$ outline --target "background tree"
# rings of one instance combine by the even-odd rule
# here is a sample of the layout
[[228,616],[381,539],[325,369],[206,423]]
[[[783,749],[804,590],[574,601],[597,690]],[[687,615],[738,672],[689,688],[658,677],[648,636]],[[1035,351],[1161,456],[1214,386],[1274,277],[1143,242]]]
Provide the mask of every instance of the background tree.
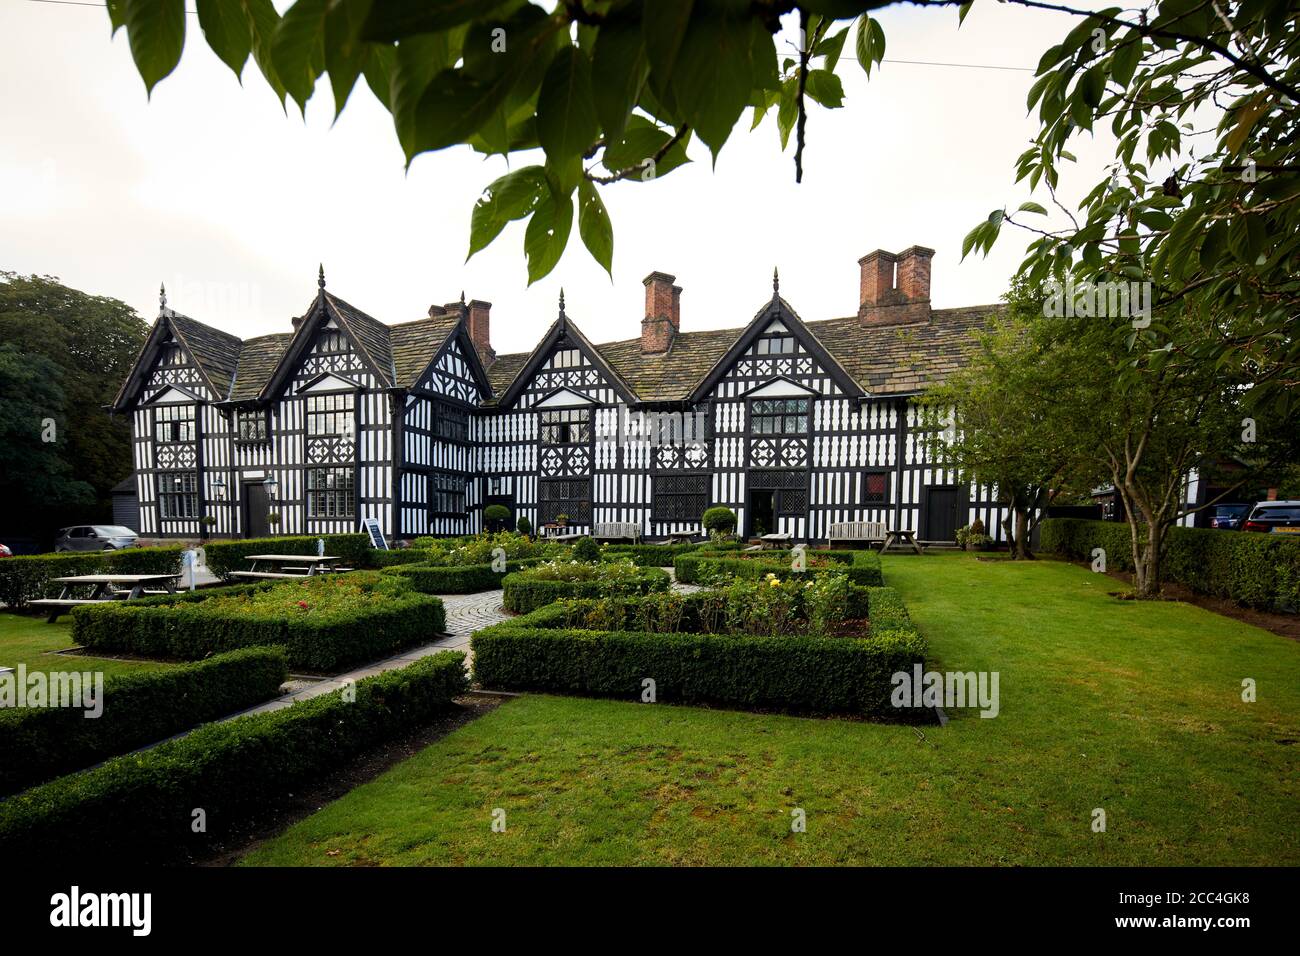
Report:
[[1019,280],[1006,297],[1008,314],[982,335],[967,364],[918,400],[928,429],[926,441],[932,452],[956,468],[964,481],[993,488],[1011,513],[1003,525],[1013,558],[1030,559],[1030,536],[1049,503],[1068,491],[1083,470],[1088,450],[1072,431],[1071,416],[1055,414],[1058,394],[1072,384],[1062,379],[1077,370],[1058,367],[1053,361],[1054,335],[1044,325],[1043,296]]
[[[104,408],[114,397],[143,344],[148,327],[126,303],[70,289],[51,277],[0,272],[0,339],[6,350],[0,394],[0,414],[5,428],[3,485],[6,495],[6,532],[48,536],[57,525],[74,521],[107,520],[110,515],[110,489],[132,471],[129,422],[123,418],[109,418]],[[53,443],[44,423],[45,418],[53,421]]]

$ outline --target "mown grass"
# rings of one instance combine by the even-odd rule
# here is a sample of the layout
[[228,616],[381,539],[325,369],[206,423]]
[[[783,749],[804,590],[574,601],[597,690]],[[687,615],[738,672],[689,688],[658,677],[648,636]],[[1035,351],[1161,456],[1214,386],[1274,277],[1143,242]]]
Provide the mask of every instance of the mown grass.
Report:
[[56,652],[75,646],[71,636],[70,620],[65,616],[50,625],[45,618],[4,612],[0,617],[0,666],[16,668],[20,664],[25,664],[28,672],[75,671],[102,671],[106,677],[168,665],[152,662],[118,661],[79,655],[61,655]]
[[[1116,582],[1064,563],[980,561],[969,555],[886,558],[886,580],[901,590],[941,669],[999,671],[1002,713],[994,720],[959,712],[945,729],[909,727],[543,696],[515,699],[335,802],[249,854],[248,864],[1051,864],[1296,865],[1300,851],[1300,644],[1189,605],[1119,601],[1106,595]],[[1242,679],[1257,681],[1258,702],[1242,702]],[[807,833],[791,832],[791,810],[806,813]],[[505,810],[505,832],[492,832],[493,810]],[[1092,830],[1095,809],[1106,811],[1106,832]]]

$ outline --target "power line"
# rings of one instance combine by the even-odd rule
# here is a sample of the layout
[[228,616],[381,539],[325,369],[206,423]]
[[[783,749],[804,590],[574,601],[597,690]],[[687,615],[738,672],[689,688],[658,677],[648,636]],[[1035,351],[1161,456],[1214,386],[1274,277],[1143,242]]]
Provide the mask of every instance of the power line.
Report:
[[[957,63],[934,61],[926,61],[886,58],[881,62],[902,65],[912,65],[949,68],[981,69],[1007,71],[1026,72],[1034,72],[1034,68],[1014,66],[970,63]],[[106,8],[105,3],[88,0],[26,0],[26,2],[87,7]],[[185,10],[188,15],[197,16],[197,11]]]

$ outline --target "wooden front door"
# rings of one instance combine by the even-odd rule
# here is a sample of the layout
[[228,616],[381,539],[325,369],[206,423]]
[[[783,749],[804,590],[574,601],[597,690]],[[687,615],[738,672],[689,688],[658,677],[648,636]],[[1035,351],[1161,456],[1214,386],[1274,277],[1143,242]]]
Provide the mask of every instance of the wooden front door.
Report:
[[243,487],[241,527],[245,538],[270,537],[270,527],[267,517],[270,510],[269,495],[262,481],[258,480],[244,483]]
[[960,514],[964,512],[967,504],[965,489],[959,486],[933,486],[928,489],[921,536],[923,540],[941,542],[955,541],[955,534],[958,527]]

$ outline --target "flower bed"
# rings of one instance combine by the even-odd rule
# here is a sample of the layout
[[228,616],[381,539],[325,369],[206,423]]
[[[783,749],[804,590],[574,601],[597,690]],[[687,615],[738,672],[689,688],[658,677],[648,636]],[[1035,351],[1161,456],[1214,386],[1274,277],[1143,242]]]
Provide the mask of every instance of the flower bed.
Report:
[[713,553],[698,550],[678,557],[673,562],[677,580],[686,583],[708,583],[733,577],[761,578],[770,573],[780,575],[797,574],[801,575],[840,571],[847,574],[851,583],[861,586],[880,586],[883,582],[879,555],[872,551],[845,551],[805,552],[806,570],[797,572],[793,567],[794,557],[792,552]]
[[504,606],[507,610],[525,613],[561,599],[614,595],[631,596],[666,591],[670,582],[669,576],[662,569],[637,567],[631,560],[590,562],[550,560],[508,575],[503,580]]
[[464,566],[443,566],[423,564],[404,565],[385,569],[382,574],[399,577],[409,582],[415,590],[428,594],[464,594],[492,590],[500,587],[506,575],[538,563],[542,559],[524,559],[507,562],[505,571],[496,571],[491,564],[484,564]]
[[671,567],[677,557],[697,550],[701,546],[696,544],[621,544],[607,544],[601,546],[601,554],[606,557],[616,559],[629,559],[639,566],[648,567]]
[[433,639],[445,626],[445,610],[437,598],[422,594],[401,578],[368,571],[345,575],[327,575],[296,581],[225,588],[135,602],[116,602],[78,607],[72,611],[72,639],[94,651],[126,652],[143,656],[192,660],[232,648],[256,645],[286,646],[290,667],[324,672],[374,660]]
[[[926,645],[891,588],[855,589],[850,585],[845,614],[860,613],[864,599],[873,621],[866,637],[822,636],[813,632],[805,609],[804,628],[777,632],[749,611],[735,612],[728,591],[565,602],[481,630],[472,637],[475,679],[486,688],[536,690],[642,700],[650,679],[657,701],[688,704],[703,703],[754,708],[775,708],[818,713],[848,713],[895,719],[901,715],[890,703],[891,676],[925,661]],[[754,590],[786,591],[785,581],[775,586],[760,581],[744,583]],[[824,622],[815,628],[830,633],[835,622]],[[762,594],[752,598],[761,607]]]
[[[409,666],[358,681],[351,701],[338,690],[279,710],[206,726],[185,737],[141,753],[119,757],[89,771],[60,778],[0,803],[0,853],[13,860],[47,854],[52,858],[121,865],[177,862],[237,838],[293,790],[346,764],[352,757],[429,721],[465,690],[464,654],[447,651],[427,657]],[[192,825],[194,808],[204,809],[207,828],[197,833]]]
[[491,564],[500,548],[508,561],[554,558],[568,555],[570,549],[565,544],[535,539],[513,532],[500,532],[467,537],[444,539],[425,537],[415,539],[411,546],[425,554],[422,564],[445,567],[467,567]]

